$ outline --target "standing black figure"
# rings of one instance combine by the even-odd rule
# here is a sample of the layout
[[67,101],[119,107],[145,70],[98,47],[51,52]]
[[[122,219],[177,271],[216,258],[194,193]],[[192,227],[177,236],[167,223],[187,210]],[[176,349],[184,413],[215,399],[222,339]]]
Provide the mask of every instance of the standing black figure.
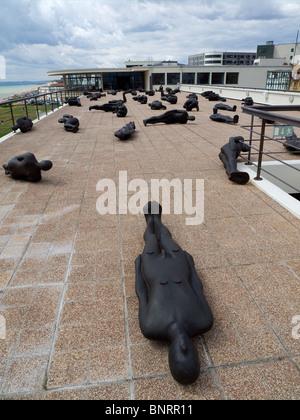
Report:
[[136,291],[139,301],[139,319],[141,331],[145,337],[151,340],[166,340],[170,342],[169,357],[169,364],[172,375],[178,382],[186,385],[194,383],[198,379],[200,372],[199,356],[192,340],[195,336],[203,334],[211,329],[213,325],[213,315],[203,293],[203,287],[195,268],[193,257],[182,249],[172,238],[170,231],[162,224],[161,219],[162,208],[155,202],[149,202],[144,209],[147,225],[144,236],[145,246],[143,253],[135,260],[136,274]]
[[230,180],[238,184],[244,185],[250,180],[248,172],[242,172],[238,171],[237,166],[237,159],[241,152],[249,152],[250,146],[244,143],[244,138],[240,136],[235,137],[231,137],[228,143],[222,147],[219,156],[220,159],[223,163]]

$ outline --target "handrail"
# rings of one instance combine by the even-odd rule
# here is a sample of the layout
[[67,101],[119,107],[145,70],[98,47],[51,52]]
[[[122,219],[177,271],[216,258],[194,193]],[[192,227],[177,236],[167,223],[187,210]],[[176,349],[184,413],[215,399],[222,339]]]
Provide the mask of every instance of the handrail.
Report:
[[[285,151],[279,152],[265,152],[264,149],[265,141],[269,143],[273,141],[274,142],[284,144],[284,142],[266,135],[266,126],[277,123],[278,124],[287,125],[295,127],[300,127],[300,119],[295,117],[276,113],[278,111],[288,112],[295,111],[300,111],[300,105],[290,105],[258,106],[242,106],[242,111],[247,114],[251,115],[251,126],[243,126],[241,127],[251,132],[249,143],[250,149],[247,159],[243,155],[242,158],[248,162],[246,163],[257,167],[257,175],[255,179],[257,182],[262,180],[261,174],[262,170],[272,176],[297,192],[300,192],[300,190],[294,186],[291,185],[276,175],[272,174],[263,168],[263,157],[266,156],[289,167],[298,172],[300,171],[300,170],[291,164],[279,159],[273,155],[278,153],[282,154],[289,153]],[[261,130],[259,134],[255,129],[259,125],[254,125],[254,117],[257,117],[261,119],[261,124],[260,126]],[[256,140],[260,143],[259,148],[257,148],[251,144],[255,141],[252,134],[258,134],[261,138]],[[258,154],[258,163],[256,164],[251,161],[252,150],[256,150],[254,154]]]
[[[75,96],[81,96],[83,91],[73,90],[66,90],[62,89],[55,92],[50,91],[42,94],[27,96],[16,99],[0,102],[0,138],[13,131],[12,129],[15,125],[18,118],[25,116],[33,120],[40,119],[42,115],[48,115],[49,112],[52,112],[67,102],[70,97]],[[5,126],[1,130],[1,126]]]

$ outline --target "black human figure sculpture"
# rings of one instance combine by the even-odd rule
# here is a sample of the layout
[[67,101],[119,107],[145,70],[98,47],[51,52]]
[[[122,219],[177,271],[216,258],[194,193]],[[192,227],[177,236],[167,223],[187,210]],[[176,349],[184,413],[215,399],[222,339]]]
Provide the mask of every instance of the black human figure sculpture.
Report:
[[14,126],[12,128],[13,131],[17,131],[19,128],[22,133],[25,133],[31,130],[33,126],[33,124],[32,120],[26,117],[22,117],[17,120],[17,124]]
[[65,114],[63,117],[58,120],[59,123],[63,123],[66,131],[76,133],[79,129],[79,124],[80,126],[79,120],[71,115]]
[[254,104],[253,98],[251,97],[246,97],[246,98],[241,100],[243,101],[242,104],[248,106],[253,106]]
[[171,233],[161,222],[161,214],[162,210],[158,203],[153,202],[147,204],[144,209],[147,225],[144,236],[145,246],[142,254],[135,260],[136,282],[136,291],[139,301],[139,322],[142,333],[149,340],[165,340],[170,342],[169,355],[169,364],[171,373],[175,380],[184,385],[192,384],[198,379],[200,372],[199,356],[193,343],[192,339],[209,331],[213,325],[213,315],[203,293],[203,286],[195,268],[193,257],[182,249],[173,239]]
[[220,104],[216,104],[213,109],[213,113],[216,114],[218,113],[218,110],[224,110],[229,111],[236,112],[237,108],[237,106],[235,105],[232,107],[228,105],[223,103],[218,103]]
[[161,109],[165,110],[167,109],[166,106],[163,105],[161,101],[156,100],[157,101],[153,101],[151,104],[147,104],[151,107],[151,110],[159,110]]
[[178,97],[175,95],[169,94],[167,95],[161,95],[161,100],[169,102],[171,104],[177,104],[178,100]]
[[171,110],[159,116],[153,116],[143,121],[144,125],[151,124],[163,123],[168,124],[177,124],[175,123],[185,124],[189,121],[194,121],[196,117],[192,116],[189,116],[186,110]]
[[118,137],[120,140],[125,141],[123,140],[128,140],[131,135],[134,134],[135,130],[135,123],[133,122],[131,122],[127,124],[119,130],[114,133],[115,137]]
[[76,97],[71,97],[73,98],[69,98],[68,103],[69,106],[75,106],[80,107],[82,106],[80,100],[80,98]]
[[7,165],[5,163],[3,166],[6,175],[10,175],[13,179],[20,180],[24,180],[32,182],[37,182],[42,180],[41,171],[47,171],[51,169],[53,165],[51,161],[46,160],[39,163],[33,153],[26,153],[15,157],[10,160]]
[[147,94],[145,95],[151,96],[155,96],[155,91],[153,90],[149,90],[145,92]]
[[224,115],[217,113],[210,116],[210,119],[217,122],[233,124],[237,124],[239,121],[239,117],[240,116],[236,115],[232,118],[230,116]]
[[286,142],[284,143],[283,144],[284,147],[295,154],[300,154],[300,140],[295,133],[294,131],[293,134],[294,135],[287,137],[286,138]]
[[128,112],[128,110],[126,106],[124,105],[126,104],[121,104],[123,105],[118,105],[116,109],[112,112],[118,116],[116,117],[126,117],[126,116]]
[[191,98],[187,100],[183,106],[186,110],[188,112],[192,111],[195,108],[198,112],[199,110],[199,104],[198,100],[193,97],[191,97]]
[[249,152],[251,146],[244,144],[244,138],[240,136],[235,137],[231,137],[228,143],[222,147],[219,156],[220,160],[223,162],[226,172],[229,177],[231,181],[241,185],[245,185],[249,180],[249,174],[245,172],[238,171],[237,166],[237,158],[240,156],[241,152]]
[[225,102],[227,101],[226,98],[224,98],[212,91],[208,91],[201,93],[201,95],[210,101],[221,101]]

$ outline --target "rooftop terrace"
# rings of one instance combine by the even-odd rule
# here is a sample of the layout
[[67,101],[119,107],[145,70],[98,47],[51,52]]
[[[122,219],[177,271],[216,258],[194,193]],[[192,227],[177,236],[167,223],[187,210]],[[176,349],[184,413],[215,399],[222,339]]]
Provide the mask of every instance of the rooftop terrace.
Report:
[[[144,126],[142,120],[154,114],[149,107],[134,101],[128,96],[128,115],[125,119],[100,111],[88,111],[91,101],[82,97],[82,108],[64,108],[37,123],[31,132],[24,134],[19,133],[0,144],[1,165],[17,154],[30,151],[40,160],[51,159],[54,165],[51,171],[43,173],[43,181],[37,184],[18,182],[0,173],[0,315],[6,318],[6,340],[0,340],[0,399],[123,399],[127,400],[168,399],[188,400],[211,399],[300,399],[300,341],[292,337],[292,318],[300,314],[299,302],[300,280],[300,221],[250,183],[244,186],[231,183],[218,156],[220,149],[231,136],[248,135],[240,126],[249,124],[249,116],[241,113],[241,102],[229,100],[228,105],[237,105],[240,121],[238,125],[221,124],[209,120],[214,104],[200,97],[200,111],[189,113],[197,118],[186,125],[166,125]],[[138,301],[135,293],[134,260],[143,250],[144,216],[122,215],[100,216],[96,210],[97,193],[96,184],[102,178],[118,179],[119,171],[128,171],[129,179],[205,179],[205,221],[200,226],[185,226],[185,215],[164,215],[163,220],[180,246],[193,255],[198,273],[203,281],[205,294],[215,316],[215,325],[209,333],[195,339],[201,360],[201,376],[194,385],[185,387],[176,383],[168,370],[168,344],[148,341],[141,334],[138,322]],[[57,121],[64,113],[70,113],[80,119],[80,131],[75,134],[66,132]],[[112,133],[130,121],[135,121],[136,133],[132,140],[121,142]],[[168,105],[168,109],[181,109],[187,95],[181,92],[177,106]],[[98,101],[102,103],[109,101],[108,97]]]

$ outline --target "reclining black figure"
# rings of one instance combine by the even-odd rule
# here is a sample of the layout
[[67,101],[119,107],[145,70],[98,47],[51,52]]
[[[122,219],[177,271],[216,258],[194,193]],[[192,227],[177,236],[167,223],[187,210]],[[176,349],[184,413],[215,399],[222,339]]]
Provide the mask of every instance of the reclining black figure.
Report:
[[295,154],[300,154],[300,140],[295,133],[294,131],[292,135],[293,136],[286,137],[286,141],[283,144],[283,146],[287,148],[287,149]]
[[188,112],[192,111],[195,108],[198,112],[199,110],[199,103],[197,99],[194,98],[196,97],[192,97],[186,101],[183,106],[186,110]]
[[236,115],[232,118],[230,116],[224,115],[217,113],[210,116],[210,119],[217,122],[233,124],[237,124],[239,121],[239,117],[240,116]]
[[135,123],[133,122],[131,122],[127,124],[119,130],[114,133],[115,137],[118,137],[120,140],[125,141],[123,140],[128,140],[131,135],[134,134],[135,130]]
[[171,110],[159,116],[153,116],[143,121],[144,125],[151,124],[163,123],[168,124],[177,124],[175,123],[185,124],[189,121],[194,121],[196,117],[192,116],[189,116],[186,110]]
[[171,373],[175,380],[184,385],[192,384],[198,379],[200,372],[199,356],[192,339],[209,331],[212,327],[214,322],[212,313],[203,293],[203,285],[196,271],[193,257],[182,249],[172,238],[171,232],[161,223],[161,214],[162,210],[158,203],[153,202],[147,204],[144,209],[147,225],[144,236],[145,246],[142,254],[135,260],[136,282],[136,291],[139,301],[139,322],[142,333],[149,340],[165,340],[170,342],[169,355],[169,364]]
[[71,115],[65,114],[63,117],[58,120],[59,123],[63,123],[66,131],[76,133],[79,129],[79,124],[80,126],[79,120]]
[[14,126],[12,128],[13,131],[17,131],[19,128],[22,133],[25,133],[31,130],[33,126],[33,124],[32,120],[27,117],[22,117],[17,120],[17,124]]
[[224,110],[229,111],[236,112],[237,108],[237,106],[235,105],[232,107],[228,105],[223,103],[218,103],[220,104],[216,104],[213,109],[213,113],[216,114],[218,113],[218,110]]
[[240,156],[241,152],[250,152],[250,146],[244,143],[244,138],[240,136],[235,137],[231,137],[228,143],[222,147],[219,156],[220,160],[223,162],[226,172],[228,176],[231,181],[241,185],[245,185],[249,180],[250,178],[248,173],[238,171],[237,166],[237,158]]
[[151,110],[159,110],[161,109],[166,110],[167,108],[167,107],[163,105],[161,101],[156,100],[157,101],[153,101],[151,104],[147,104],[151,107]]
[[46,160],[39,163],[33,153],[25,153],[11,159],[8,163],[3,165],[6,175],[10,175],[14,179],[19,180],[23,180],[33,182],[39,182],[42,178],[41,171],[47,171],[51,169],[53,165],[51,161]]

